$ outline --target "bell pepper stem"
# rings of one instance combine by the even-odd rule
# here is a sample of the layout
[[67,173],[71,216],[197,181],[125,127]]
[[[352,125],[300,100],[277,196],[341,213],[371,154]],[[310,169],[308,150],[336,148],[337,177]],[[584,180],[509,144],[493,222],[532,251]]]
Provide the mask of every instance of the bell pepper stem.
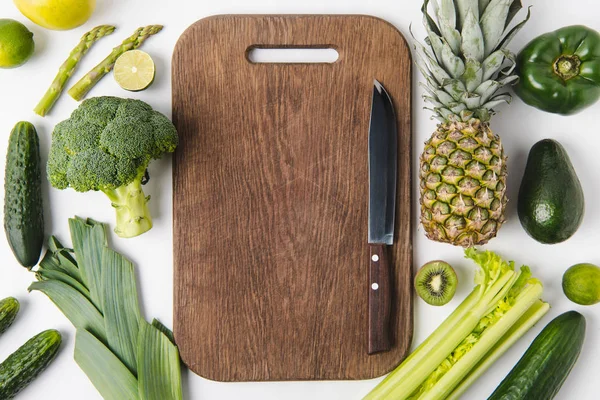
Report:
[[574,55],[561,55],[554,63],[554,72],[565,81],[570,79],[580,74],[580,69],[581,61],[578,56]]

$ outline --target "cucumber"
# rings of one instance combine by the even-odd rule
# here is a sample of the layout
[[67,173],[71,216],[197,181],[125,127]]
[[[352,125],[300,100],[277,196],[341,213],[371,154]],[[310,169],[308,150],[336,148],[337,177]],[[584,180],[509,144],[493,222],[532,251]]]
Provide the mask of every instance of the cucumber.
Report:
[[24,388],[42,372],[54,359],[59,349],[62,340],[59,332],[55,330],[46,330],[33,337],[5,360],[0,366],[0,399],[11,399]]
[[575,311],[569,311],[559,316],[549,323],[536,338],[523,356],[488,399],[489,400],[552,400],[560,389],[578,358],[584,341],[586,322],[584,316]]
[[18,300],[12,297],[8,297],[0,301],[0,334],[4,333],[11,325],[15,319],[18,313],[20,306]]
[[5,170],[4,228],[11,249],[18,262],[25,267],[31,268],[38,262],[43,245],[44,231],[43,209],[41,183],[41,166],[38,136],[34,126],[28,122],[20,122],[15,125],[10,135]]

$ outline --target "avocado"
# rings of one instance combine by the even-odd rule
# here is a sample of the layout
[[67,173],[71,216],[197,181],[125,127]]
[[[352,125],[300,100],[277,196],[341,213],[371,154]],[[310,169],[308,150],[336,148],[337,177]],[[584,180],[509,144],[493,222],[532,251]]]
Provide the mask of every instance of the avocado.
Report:
[[518,213],[521,224],[527,233],[538,242],[549,244],[560,243],[571,237],[577,230],[582,222],[584,214],[584,194],[578,177],[566,151],[559,142],[549,139],[544,139],[535,144],[530,150],[518,197]]

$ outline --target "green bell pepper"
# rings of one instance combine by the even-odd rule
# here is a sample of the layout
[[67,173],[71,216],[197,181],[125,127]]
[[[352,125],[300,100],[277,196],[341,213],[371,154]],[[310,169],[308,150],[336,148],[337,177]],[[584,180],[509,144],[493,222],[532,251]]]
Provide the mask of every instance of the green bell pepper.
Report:
[[542,110],[553,113],[568,115],[574,114],[595,103],[600,97],[600,34],[586,26],[576,25],[562,28],[558,30],[541,35],[530,42],[520,53],[517,58],[517,73],[520,78],[515,88],[516,93],[525,103]]

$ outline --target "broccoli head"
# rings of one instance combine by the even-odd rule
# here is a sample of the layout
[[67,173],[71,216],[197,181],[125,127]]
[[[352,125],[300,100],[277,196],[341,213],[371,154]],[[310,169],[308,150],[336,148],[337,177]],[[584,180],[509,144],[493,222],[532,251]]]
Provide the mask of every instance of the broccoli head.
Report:
[[70,187],[79,192],[92,191],[102,191],[108,196],[116,210],[117,220],[115,231],[120,237],[133,237],[148,231],[152,226],[152,221],[147,205],[148,199],[142,189],[142,183],[147,167],[151,160],[160,158],[164,153],[172,153],[178,145],[177,131],[171,121],[143,101],[113,97],[95,97],[84,101],[72,114],[70,118],[57,124],[52,135],[52,142],[47,167],[48,178],[53,188],[64,189]]

